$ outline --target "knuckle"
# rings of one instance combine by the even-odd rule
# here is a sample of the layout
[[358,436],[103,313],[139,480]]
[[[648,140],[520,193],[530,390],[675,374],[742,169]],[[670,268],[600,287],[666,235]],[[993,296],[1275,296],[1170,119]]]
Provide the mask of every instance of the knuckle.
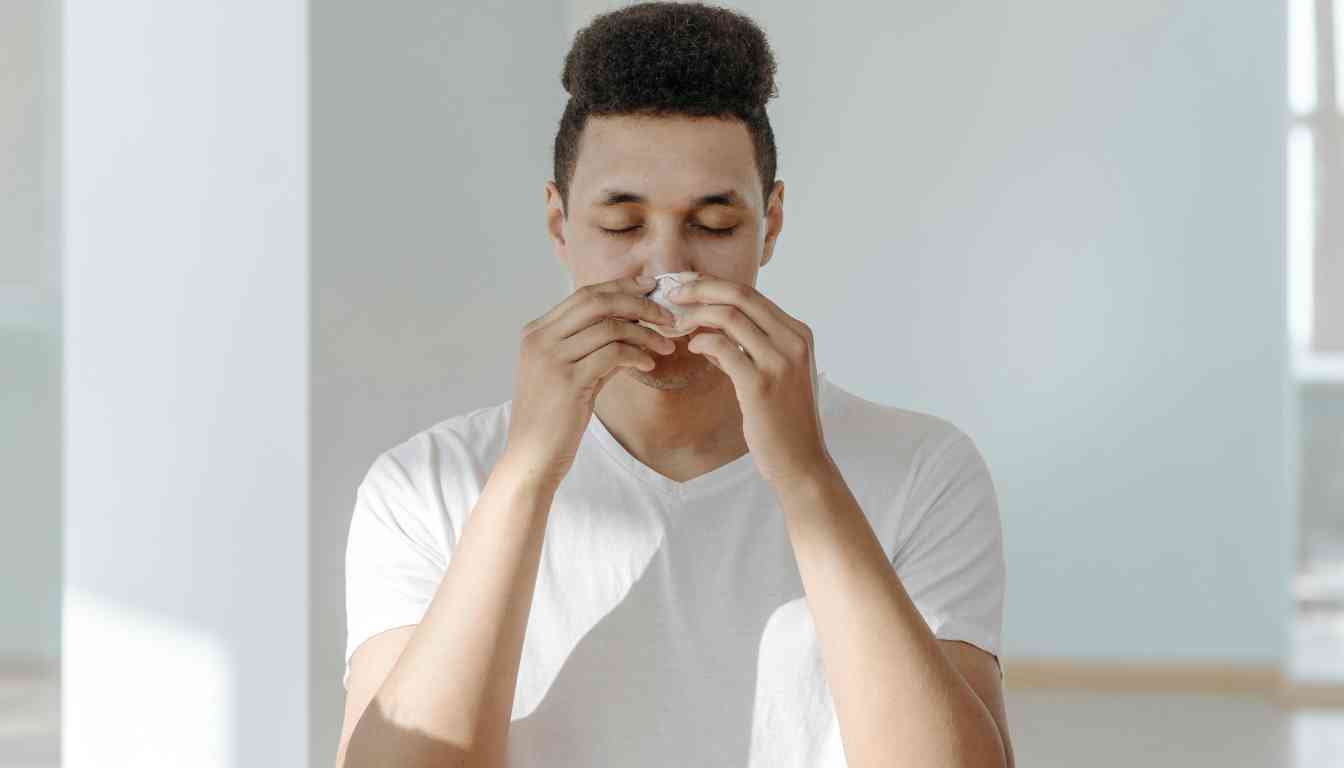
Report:
[[579,374],[579,365],[566,365],[560,367],[558,376],[562,383],[568,385],[573,384],[577,381]]

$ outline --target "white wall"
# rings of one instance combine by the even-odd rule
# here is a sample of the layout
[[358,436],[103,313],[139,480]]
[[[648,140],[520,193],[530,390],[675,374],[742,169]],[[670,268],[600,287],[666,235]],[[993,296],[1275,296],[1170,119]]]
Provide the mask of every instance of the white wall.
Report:
[[553,258],[545,235],[543,183],[550,177],[551,145],[564,102],[559,76],[564,51],[562,6],[547,4],[447,4],[425,0],[388,4],[335,0],[312,4],[312,473],[312,766],[329,766],[335,755],[344,693],[341,683],[345,644],[344,553],[356,486],[378,453],[453,413],[510,399],[518,329],[567,294],[564,268]]
[[1283,21],[1279,4],[1149,0],[1104,4],[1037,0],[1024,3],[929,3],[769,6],[763,18],[780,59],[780,97],[772,111],[786,186],[786,219],[777,254],[758,285],[817,329],[819,364],[869,398],[941,414],[967,429],[985,452],[1000,493],[1010,567],[1004,651],[1009,656],[1276,662],[1285,653],[1292,543],[1283,220]]
[[294,766],[307,764],[308,319],[306,6],[302,0],[70,2],[64,3],[65,577],[62,677],[62,759],[65,766]]

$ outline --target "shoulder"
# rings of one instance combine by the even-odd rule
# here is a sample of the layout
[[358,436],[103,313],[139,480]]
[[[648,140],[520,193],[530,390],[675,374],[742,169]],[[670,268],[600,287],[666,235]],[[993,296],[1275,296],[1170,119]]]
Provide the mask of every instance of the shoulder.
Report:
[[[944,506],[964,490],[973,490],[975,495],[993,494],[988,474],[978,450],[969,434],[949,419],[918,410],[889,405],[863,398],[828,381],[822,416],[827,449],[859,501],[889,555],[895,555],[937,506]],[[946,522],[956,515],[945,510],[936,514]]]
[[422,429],[382,452],[374,464],[395,465],[415,480],[433,476],[446,469],[457,471],[478,466],[488,461],[492,465],[495,452],[502,448],[507,438],[508,422],[511,400],[506,402],[458,413]]
[[457,413],[420,430],[378,454],[372,462],[360,486],[397,494],[407,506],[440,513],[450,522],[459,522],[463,511],[472,508],[507,440],[511,401]]
[[950,420],[927,412],[881,403],[861,397],[828,379],[822,421],[828,449],[836,459],[869,466],[889,477],[897,474],[904,481],[921,467],[945,458],[958,447],[971,443],[970,437]]

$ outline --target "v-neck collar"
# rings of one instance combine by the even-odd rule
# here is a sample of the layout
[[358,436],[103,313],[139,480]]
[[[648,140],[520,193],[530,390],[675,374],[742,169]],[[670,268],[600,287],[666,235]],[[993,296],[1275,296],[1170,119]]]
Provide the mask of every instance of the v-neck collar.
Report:
[[[681,499],[699,495],[724,486],[748,476],[757,474],[754,460],[750,451],[725,464],[684,481],[677,481],[664,475],[645,464],[630,453],[614,436],[594,412],[591,417],[587,428],[610,457],[641,481],[666,497]],[[829,382],[820,369],[817,373],[817,393],[819,410],[824,413],[829,397]]]

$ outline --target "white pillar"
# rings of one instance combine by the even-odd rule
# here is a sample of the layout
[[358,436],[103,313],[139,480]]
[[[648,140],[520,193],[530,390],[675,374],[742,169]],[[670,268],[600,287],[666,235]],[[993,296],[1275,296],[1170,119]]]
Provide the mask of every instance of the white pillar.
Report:
[[120,0],[67,0],[63,20],[64,475],[63,756],[66,767],[307,765],[307,484],[307,5],[301,0]]

